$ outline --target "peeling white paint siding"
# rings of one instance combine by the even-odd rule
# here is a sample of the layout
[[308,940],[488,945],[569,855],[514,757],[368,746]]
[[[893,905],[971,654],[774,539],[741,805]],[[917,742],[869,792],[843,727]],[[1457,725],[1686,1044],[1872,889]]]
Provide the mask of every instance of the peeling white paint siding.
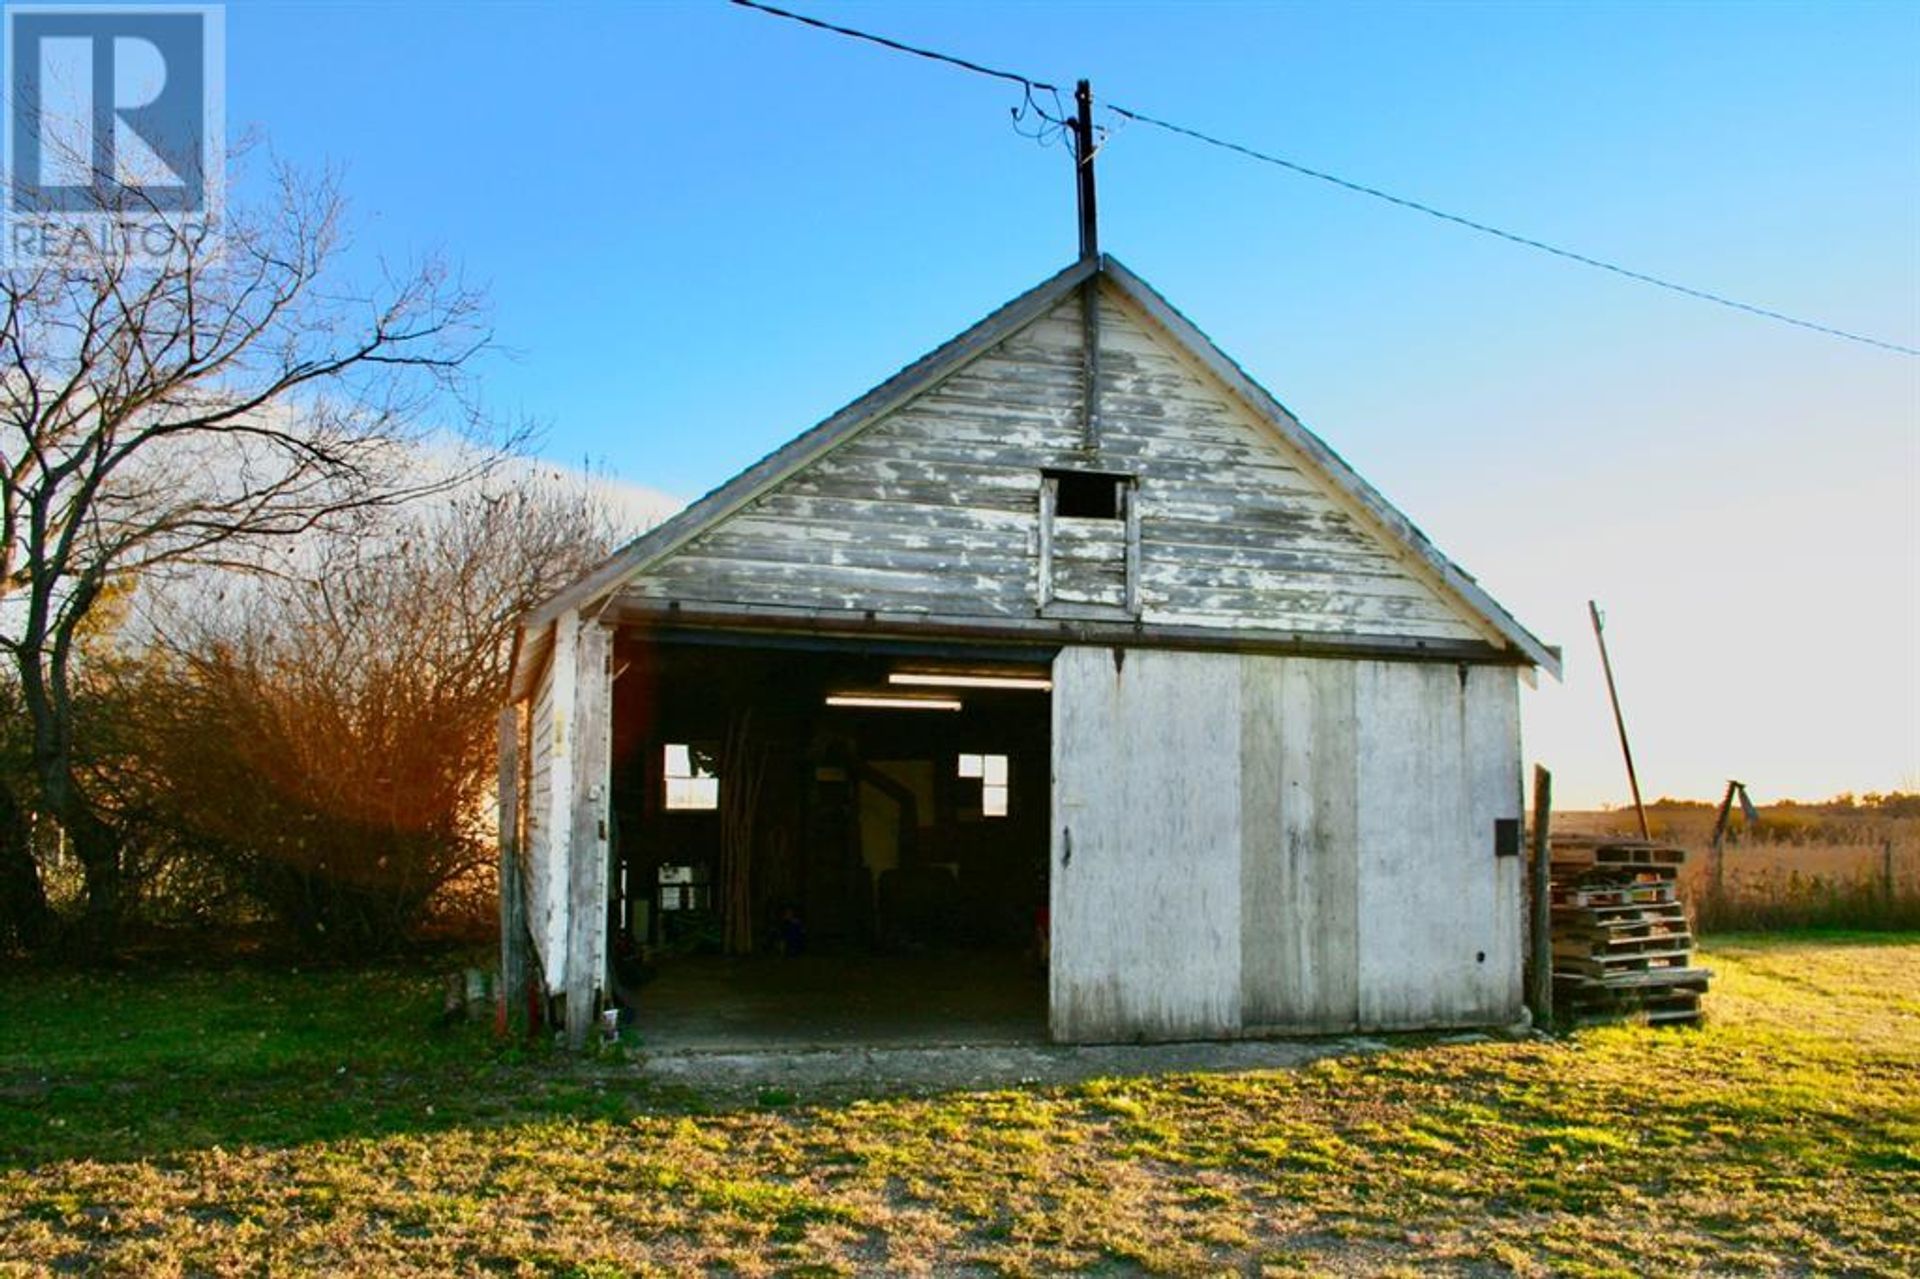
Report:
[[1240,825],[1238,752],[1222,735],[1239,721],[1240,664],[1232,655],[1130,651],[1073,646],[1058,654],[1054,676],[1054,811],[1050,899],[1052,936],[1051,997],[1053,1035],[1062,1040],[1202,1038],[1240,1025]]
[[552,666],[548,665],[536,676],[529,697],[526,788],[521,798],[525,813],[527,881],[527,925],[535,951],[535,963],[544,980],[552,978],[547,959],[553,955],[548,920],[552,898],[554,847],[553,777],[555,712]]
[[[1370,1027],[1409,1027],[1429,1023],[1467,976],[1459,956],[1472,942],[1461,935],[1458,907],[1482,895],[1459,873],[1467,855],[1460,734],[1463,719],[1459,669],[1450,666],[1370,663],[1356,671],[1358,792],[1363,796],[1358,831],[1359,1004],[1362,1023]],[[1478,844],[1487,852],[1482,869],[1488,879],[1494,874],[1490,832]]]
[[529,738],[530,762],[526,804],[529,878],[528,920],[546,985],[551,991],[563,987],[567,946],[569,863],[568,855],[572,826],[572,759],[571,726],[575,721],[578,614],[570,612],[555,620],[551,656],[533,691]]
[[1494,819],[1520,816],[1517,676],[1511,668],[1147,651],[1131,651],[1117,668],[1110,648],[1069,647],[1055,662],[1052,1031],[1065,1041],[1207,1037],[1264,1031],[1410,1028],[1503,1023],[1517,1018],[1521,1002],[1519,860],[1494,858]]
[[1242,898],[1244,1020],[1248,1028],[1272,1026],[1301,1030],[1346,1030],[1358,1024],[1356,837],[1359,799],[1355,766],[1355,663],[1252,658],[1243,661],[1243,716],[1241,724],[1243,845]]
[[[689,542],[623,588],[636,601],[674,599],[691,606],[748,604],[1006,621],[1036,616],[1040,473],[1045,468],[1097,470],[1137,475],[1140,531],[1137,599],[1144,624],[1458,641],[1486,636],[1370,528],[1265,425],[1213,377],[1178,355],[1171,339],[1103,284],[1099,318],[1099,451],[1082,450],[1081,421],[1085,396],[1080,301],[1073,296]],[[1056,551],[1076,567],[1115,578],[1077,585],[1069,574],[1055,584],[1063,599],[1119,599],[1123,569],[1118,538],[1087,538],[1074,521],[1059,522]]]
[[[1514,668],[1469,666],[1465,742],[1467,787],[1473,805],[1468,817],[1469,833],[1479,832],[1477,848],[1471,838],[1465,855],[1468,868],[1486,859],[1496,819],[1524,820],[1524,802],[1518,672]],[[1479,907],[1491,921],[1481,934],[1486,939],[1487,961],[1472,968],[1475,980],[1469,983],[1479,1004],[1468,1016],[1491,1023],[1509,1023],[1519,1020],[1524,1003],[1525,922],[1527,913],[1524,879],[1524,856],[1493,859],[1496,874],[1489,887],[1490,899]]]
[[575,1047],[584,1045],[594,1026],[606,968],[610,819],[611,631],[594,618],[576,621],[573,645],[574,701],[567,742],[572,773],[570,804],[572,823],[566,878],[556,888],[556,896],[569,898],[563,943],[567,1035]]

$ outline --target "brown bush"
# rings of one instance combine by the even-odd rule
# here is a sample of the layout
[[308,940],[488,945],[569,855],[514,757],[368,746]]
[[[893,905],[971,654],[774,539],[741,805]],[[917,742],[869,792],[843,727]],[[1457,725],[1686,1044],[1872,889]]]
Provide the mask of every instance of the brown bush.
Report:
[[548,486],[504,493],[468,494],[423,514],[385,516],[378,524],[317,544],[309,568],[268,583],[244,582],[176,614],[144,676],[140,733],[155,809],[149,828],[180,840],[237,884],[304,948],[342,955],[387,951],[410,935],[437,894],[455,884],[470,892],[491,858],[490,792],[509,638],[519,614],[603,555],[611,537],[602,506],[585,491]]

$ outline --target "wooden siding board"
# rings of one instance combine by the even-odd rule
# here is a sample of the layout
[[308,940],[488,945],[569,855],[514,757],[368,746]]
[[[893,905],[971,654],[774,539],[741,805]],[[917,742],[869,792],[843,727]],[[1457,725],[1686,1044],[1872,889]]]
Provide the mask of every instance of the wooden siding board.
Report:
[[1488,993],[1517,981],[1520,957],[1511,933],[1518,923],[1518,900],[1503,904],[1502,877],[1510,873],[1496,863],[1490,814],[1511,806],[1518,792],[1508,768],[1517,745],[1490,752],[1492,762],[1474,756],[1496,731],[1505,707],[1490,693],[1487,724],[1470,730],[1473,669],[1402,663],[1360,662],[1357,689],[1361,809],[1359,902],[1361,1022],[1374,1030],[1485,1024],[1508,1019],[1504,1004],[1490,1006]]
[[531,734],[534,780],[531,790],[539,796],[537,805],[529,809],[530,826],[538,817],[540,850],[532,862],[529,925],[540,947],[545,981],[550,992],[565,989],[570,900],[568,891],[573,811],[578,615],[569,611],[554,620],[551,658],[534,704],[534,728]]
[[1353,663],[1251,656],[1243,660],[1242,780],[1242,1012],[1248,1027],[1326,1031],[1348,1030],[1358,1023],[1357,789]]
[[582,1048],[594,1030],[606,966],[607,899],[609,879],[611,701],[610,630],[591,619],[576,626],[572,751],[573,763],[570,792],[571,833],[565,888],[569,903],[566,931],[566,1034],[571,1047]]
[[869,524],[897,524],[910,531],[927,535],[949,529],[982,535],[1029,536],[1033,526],[1033,512],[1025,502],[1016,511],[962,505],[949,490],[942,495],[946,500],[915,501],[819,496],[785,490],[755,506],[752,514],[739,516],[735,521],[747,529],[760,528],[796,536],[817,535],[824,531],[854,535],[857,528]]
[[528,899],[526,908],[529,934],[533,939],[537,969],[545,980],[553,976],[547,960],[553,953],[548,929],[551,871],[555,851],[551,837],[553,808],[552,801],[553,722],[552,669],[550,662],[535,683],[529,703],[527,783],[524,801]]
[[[1258,600],[1278,601],[1307,613],[1359,612],[1365,599],[1379,601],[1378,607],[1393,609],[1396,614],[1447,623],[1452,617],[1432,596],[1404,578],[1376,572],[1356,573],[1324,569],[1309,569],[1283,561],[1262,563],[1258,556],[1209,550],[1186,556],[1168,557],[1160,547],[1143,548],[1145,579],[1163,585],[1171,595],[1241,590]],[[1446,630],[1448,637],[1470,638],[1471,631],[1463,628]],[[1388,601],[1404,602],[1396,607]]]
[[1484,885],[1488,897],[1484,903],[1487,962],[1475,965],[1476,1019],[1491,1023],[1510,1024],[1520,1019],[1524,1005],[1525,912],[1523,857],[1491,858],[1494,824],[1499,819],[1523,820],[1524,794],[1518,672],[1512,668],[1471,667],[1467,673],[1464,737],[1465,784],[1470,806],[1468,852],[1469,862],[1483,858],[1493,863],[1492,877],[1469,874],[1468,883]]
[[[1420,667],[1367,663],[1356,673],[1359,791],[1365,797],[1359,820],[1359,1001],[1361,1022],[1370,1027],[1413,1027],[1423,1023],[1422,1011],[1437,997],[1436,949],[1446,944],[1438,930],[1450,917],[1427,875],[1432,863],[1431,847],[1437,836],[1430,792],[1433,774],[1447,770],[1432,754],[1435,745],[1446,748],[1445,736],[1435,734]],[[1454,678],[1452,670],[1436,668],[1441,679]]]
[[1054,746],[1055,799],[1051,885],[1053,948],[1050,975],[1052,1031],[1061,1040],[1176,1039],[1232,1034],[1240,1024],[1238,741],[1223,744],[1221,729],[1239,723],[1240,663],[1234,655],[1135,651],[1121,656],[1107,648],[1067,647],[1055,660]]
[[524,749],[521,705],[511,702],[500,709],[496,723],[496,799],[497,881],[499,936],[499,981],[497,992],[502,1027],[517,1034],[524,1031],[529,966],[526,886],[527,854],[522,835],[522,788]]
[[[1253,597],[1245,591],[1186,592],[1174,599],[1160,593],[1151,573],[1143,577],[1144,618],[1150,625],[1218,630],[1225,634],[1237,630],[1266,631],[1282,624],[1297,634],[1345,635],[1464,642],[1466,637],[1447,635],[1435,637],[1433,625],[1424,619],[1409,616],[1393,602],[1348,595],[1334,600],[1320,596],[1305,597],[1281,619],[1267,619],[1234,613],[1236,605]],[[1231,621],[1221,621],[1222,615],[1231,615]]]
[[747,600],[759,605],[836,608],[854,613],[879,612],[938,614],[955,617],[1031,617],[1034,611],[1023,582],[992,573],[941,572],[933,590],[924,585],[924,572],[843,568],[831,570],[831,580],[824,582],[801,567],[788,564],[758,564],[742,561],[729,563],[724,574],[670,572],[635,586],[633,596],[694,601],[710,600],[717,605]]
[[975,490],[957,491],[951,483],[930,478],[909,480],[870,478],[856,486],[831,481],[798,476],[790,492],[796,497],[814,496],[832,498],[854,497],[871,501],[909,504],[950,505],[960,509],[1009,512],[1032,518],[1036,499],[1032,489],[983,487]]
[[1437,608],[1426,594],[1409,587],[1404,578],[1371,557],[1340,549],[1304,550],[1294,547],[1242,547],[1198,546],[1182,549],[1172,548],[1162,539],[1153,548],[1152,562],[1171,573],[1186,565],[1220,571],[1269,574],[1281,578],[1284,583],[1302,583],[1326,587],[1353,582],[1356,588],[1416,600]]
[[[1023,534],[1017,541],[990,534],[957,535],[932,546],[926,534],[904,532],[884,547],[851,535],[825,538],[786,539],[761,535],[741,535],[729,541],[728,571],[736,565],[788,570],[803,577],[813,570],[833,570],[836,577],[845,569],[847,581],[859,581],[863,570],[890,576],[945,573],[1024,574],[1030,552],[1030,538]],[[707,569],[662,567],[656,576],[660,580],[699,575]]]
[[1051,566],[1052,596],[1062,601],[1124,607],[1128,597],[1128,566],[1127,523],[1122,520],[1055,517],[1052,525]]

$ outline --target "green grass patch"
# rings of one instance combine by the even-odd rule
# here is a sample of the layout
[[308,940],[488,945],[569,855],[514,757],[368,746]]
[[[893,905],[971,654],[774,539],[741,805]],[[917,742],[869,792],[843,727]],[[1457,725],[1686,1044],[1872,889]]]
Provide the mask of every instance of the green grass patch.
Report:
[[0,1273],[492,1273],[537,1275],[913,1273],[937,1269],[1007,1274],[1100,1273],[1914,1273],[1920,1262],[1920,936],[1716,937],[1702,957],[1718,973],[1701,1030],[1612,1027],[1561,1041],[1407,1046],[1297,1071],[1205,1074],[824,1104],[772,1088],[736,1102],[653,1091],[622,1065],[497,1050],[481,1028],[439,1025],[436,983],[408,973],[157,973],[108,977],[19,974],[0,980]]

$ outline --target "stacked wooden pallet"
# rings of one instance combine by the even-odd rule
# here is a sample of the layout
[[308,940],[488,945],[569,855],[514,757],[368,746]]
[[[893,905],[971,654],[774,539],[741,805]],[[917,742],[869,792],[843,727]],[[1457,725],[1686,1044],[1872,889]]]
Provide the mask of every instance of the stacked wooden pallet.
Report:
[[1554,999],[1561,1024],[1591,1024],[1634,1017],[1660,1023],[1696,1022],[1711,972],[1692,965],[1692,940],[1677,883],[1686,850],[1656,842],[1599,837],[1554,837],[1551,852],[1551,908]]

